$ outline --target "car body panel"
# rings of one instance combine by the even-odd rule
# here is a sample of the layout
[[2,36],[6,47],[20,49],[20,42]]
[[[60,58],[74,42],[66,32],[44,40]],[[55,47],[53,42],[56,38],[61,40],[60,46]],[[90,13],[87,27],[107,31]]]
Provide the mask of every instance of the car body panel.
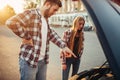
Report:
[[119,60],[120,56],[120,13],[118,11],[120,10],[118,7],[117,9],[110,4],[113,3],[109,0],[82,0],[82,1],[94,23],[97,31],[96,32],[98,37],[101,44],[106,57],[113,72],[115,76],[115,79],[118,80],[120,79],[120,58]]

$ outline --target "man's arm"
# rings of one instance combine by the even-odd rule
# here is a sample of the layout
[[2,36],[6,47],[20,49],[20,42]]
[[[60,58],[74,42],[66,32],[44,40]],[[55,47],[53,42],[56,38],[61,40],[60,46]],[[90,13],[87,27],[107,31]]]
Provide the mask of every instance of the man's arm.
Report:
[[55,31],[51,29],[50,36],[50,40],[54,43],[59,47],[61,48],[63,55],[66,55],[64,56],[68,55],[67,56],[72,55],[75,57],[76,57],[72,51],[68,48],[66,44],[58,35]]
[[67,47],[66,43],[62,40],[60,36],[52,29],[50,29],[49,36],[50,37],[50,41],[51,41],[59,47],[62,48]]
[[29,13],[29,11],[25,11],[25,12],[18,14],[12,17],[6,21],[6,25],[18,36],[22,38],[28,39],[28,34],[26,30],[25,29],[26,26],[29,26],[27,24],[30,17],[29,16],[30,11]]

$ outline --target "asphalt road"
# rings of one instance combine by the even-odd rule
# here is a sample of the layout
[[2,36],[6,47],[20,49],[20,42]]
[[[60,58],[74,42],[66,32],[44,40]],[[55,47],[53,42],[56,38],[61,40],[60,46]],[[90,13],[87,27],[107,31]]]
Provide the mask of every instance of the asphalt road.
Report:
[[[0,80],[20,80],[19,77],[19,66],[18,62],[19,48],[21,43],[21,39],[14,34],[13,34],[11,30],[4,26],[0,26]],[[84,70],[89,69],[93,67],[102,65],[106,59],[103,52],[97,37],[95,32],[91,31],[87,31],[86,30],[85,35],[84,48],[85,46],[84,52],[82,56],[81,61],[79,72],[83,71]],[[61,66],[60,62],[59,53],[60,49],[55,45],[52,43],[50,43],[50,53],[49,51],[50,57],[50,63],[48,65],[47,80],[61,80]],[[62,35],[62,33],[68,28],[53,28],[61,37]]]

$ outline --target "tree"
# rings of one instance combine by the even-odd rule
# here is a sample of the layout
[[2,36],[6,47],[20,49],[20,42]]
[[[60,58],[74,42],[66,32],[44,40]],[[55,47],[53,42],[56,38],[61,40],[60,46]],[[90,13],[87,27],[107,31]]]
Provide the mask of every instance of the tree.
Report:
[[36,8],[37,6],[37,4],[33,2],[28,2],[26,6],[25,5],[25,9],[27,9]]
[[14,10],[11,6],[7,5],[2,9],[0,11],[0,24],[5,24],[6,20],[14,15],[15,15],[15,11]]

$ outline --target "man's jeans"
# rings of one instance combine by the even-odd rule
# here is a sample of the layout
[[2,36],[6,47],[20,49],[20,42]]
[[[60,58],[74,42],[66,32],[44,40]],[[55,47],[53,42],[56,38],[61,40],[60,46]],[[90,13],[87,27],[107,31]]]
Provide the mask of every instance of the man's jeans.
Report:
[[63,70],[62,73],[62,80],[68,80],[70,69],[72,64],[72,75],[70,76],[74,76],[73,75],[77,74],[78,70],[79,70],[80,60],[79,58],[70,58],[66,59],[66,61],[67,69]]
[[37,68],[33,68],[28,65],[26,61],[20,58],[19,62],[20,68],[20,70],[21,80],[46,80],[46,76],[47,64],[46,65],[44,60],[39,61],[38,64]]

